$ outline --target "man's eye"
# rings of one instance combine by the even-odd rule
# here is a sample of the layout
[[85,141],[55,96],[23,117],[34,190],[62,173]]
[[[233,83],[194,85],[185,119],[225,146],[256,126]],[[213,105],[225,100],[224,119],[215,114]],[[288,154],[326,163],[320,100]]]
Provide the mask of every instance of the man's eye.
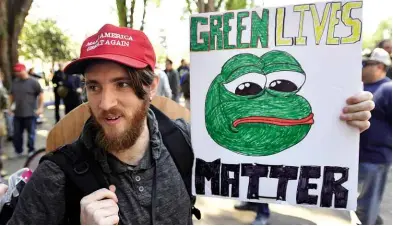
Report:
[[129,87],[129,84],[125,82],[119,82],[118,85],[118,87],[123,88]]
[[94,91],[98,90],[98,86],[94,85],[87,85],[87,89],[90,91]]

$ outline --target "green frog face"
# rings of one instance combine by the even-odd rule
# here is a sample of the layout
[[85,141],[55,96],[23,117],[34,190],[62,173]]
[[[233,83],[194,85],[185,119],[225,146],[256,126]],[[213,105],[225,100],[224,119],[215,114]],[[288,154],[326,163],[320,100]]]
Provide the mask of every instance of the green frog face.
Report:
[[313,113],[310,105],[305,98],[297,94],[305,82],[306,75],[298,61],[292,56],[286,52],[280,51],[270,51],[259,57],[252,54],[238,54],[227,61],[222,67],[221,73],[215,78],[209,88],[205,103],[205,120],[208,133],[215,142],[225,148],[237,153],[250,156],[265,156],[278,153],[300,142],[308,133],[313,123]]

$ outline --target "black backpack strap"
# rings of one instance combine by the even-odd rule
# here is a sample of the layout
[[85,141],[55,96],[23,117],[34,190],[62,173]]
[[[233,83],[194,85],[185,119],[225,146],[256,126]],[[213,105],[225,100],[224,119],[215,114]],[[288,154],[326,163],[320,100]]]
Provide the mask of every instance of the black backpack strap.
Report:
[[84,194],[87,195],[103,187],[109,186],[100,167],[96,161],[95,161],[93,156],[88,153],[83,144],[79,141],[76,141],[71,144],[63,146],[58,150],[50,153],[43,157],[40,161],[49,160],[55,163],[62,169],[66,176],[70,178],[75,185],[77,185]]
[[196,197],[192,195],[192,171],[194,160],[194,156],[192,148],[189,142],[184,135],[185,131],[174,122],[162,112],[152,105],[150,107],[153,111],[155,115],[158,122],[159,131],[160,131],[164,144],[167,148],[182,178],[186,188],[191,200],[192,206],[192,213],[198,220],[201,218],[201,214],[199,210],[195,206]]
[[105,179],[104,174],[96,161],[89,155],[87,150],[85,150],[84,145],[77,141],[73,143],[62,147],[57,150],[46,155],[41,158],[40,163],[46,160],[52,161],[60,167],[66,176],[66,211],[67,215],[65,219],[65,224],[80,224],[80,200],[85,196],[90,194],[95,191],[105,187],[109,187],[108,183]]

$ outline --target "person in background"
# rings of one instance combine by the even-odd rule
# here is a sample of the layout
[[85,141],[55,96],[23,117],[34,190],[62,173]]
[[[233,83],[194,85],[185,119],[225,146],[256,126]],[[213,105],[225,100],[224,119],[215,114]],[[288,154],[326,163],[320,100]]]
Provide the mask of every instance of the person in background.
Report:
[[34,68],[30,68],[28,72],[28,74],[32,77],[37,79],[41,79],[41,76],[35,73]]
[[65,79],[65,75],[64,70],[63,72],[64,66],[61,64],[58,65],[59,69],[58,70],[54,72],[54,74],[52,78],[53,88],[54,86],[55,105],[55,118],[57,123],[60,119],[60,105],[61,99],[62,99],[58,93],[58,90],[61,85],[63,85]]
[[377,48],[371,53],[370,57],[363,61],[362,78],[364,85],[364,90],[374,94],[375,108],[371,113],[370,128],[360,135],[359,168],[359,191],[358,204],[356,213],[362,224],[382,224],[382,218],[378,216],[382,197],[387,177],[390,170],[392,159],[392,105],[391,80],[385,76],[387,67],[391,65],[391,60],[389,54],[383,49]]
[[[7,135],[7,131],[6,126],[4,114],[0,114],[0,176],[4,178],[7,174],[7,173],[3,168],[3,161],[7,158],[4,154],[3,145],[4,139]],[[7,91],[3,84],[3,79],[4,79],[1,69],[0,71],[0,111],[4,112],[8,107],[8,98]]]
[[190,109],[190,73],[186,71],[182,78],[183,82],[182,80],[181,86],[181,90],[183,93],[185,100],[185,107],[188,109]]
[[181,64],[177,70],[179,74],[180,78],[181,79],[185,74],[190,72],[190,69],[186,61],[184,60],[186,59],[182,59],[181,62]]
[[167,74],[170,87],[172,91],[172,100],[173,100],[178,103],[179,101],[179,86],[180,84],[179,79],[179,75],[177,71],[173,69],[173,62],[169,59],[167,59],[166,62],[166,68],[164,72]]
[[77,74],[67,75],[66,73],[64,83],[63,85],[67,88],[68,91],[67,94],[63,99],[65,107],[65,114],[67,114],[74,109],[79,106],[82,102],[82,96],[81,98],[82,92],[82,80],[81,75]]
[[162,96],[172,99],[172,91],[169,84],[168,77],[165,72],[160,69],[156,66],[155,71],[154,71],[156,76],[159,80],[157,91],[157,94],[155,95]]
[[[392,40],[385,39],[385,40],[380,41],[377,46],[378,48],[382,48],[383,49],[389,53],[391,60],[392,58]],[[387,70],[386,77],[387,77],[391,79],[392,79],[392,66],[389,66]]]
[[[41,76],[35,73],[34,67],[30,68],[28,72],[29,76],[37,80],[38,81],[42,78]],[[43,114],[42,114],[38,116],[37,119],[36,123],[38,124],[42,124],[44,120],[43,119]]]
[[[23,152],[23,133],[25,129],[28,131],[28,141],[27,145],[29,154],[35,151],[34,143],[35,145],[36,126],[36,117],[43,113],[43,109],[44,99],[42,87],[40,85],[36,80],[30,77],[26,70],[25,64],[17,63],[13,69],[15,74],[17,78],[13,81],[9,97],[9,102],[10,106],[15,101],[14,121],[14,131],[13,142],[16,154],[20,156]],[[12,111],[9,107],[9,112],[13,112]]]

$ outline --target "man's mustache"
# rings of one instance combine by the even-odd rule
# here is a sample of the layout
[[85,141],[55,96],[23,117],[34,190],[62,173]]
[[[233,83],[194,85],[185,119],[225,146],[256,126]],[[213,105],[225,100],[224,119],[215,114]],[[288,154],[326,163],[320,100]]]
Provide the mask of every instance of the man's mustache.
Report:
[[99,112],[98,116],[100,117],[98,118],[106,118],[107,116],[114,115],[118,116],[119,115],[123,115],[123,111],[122,111],[119,109],[110,109],[112,110],[104,111]]

